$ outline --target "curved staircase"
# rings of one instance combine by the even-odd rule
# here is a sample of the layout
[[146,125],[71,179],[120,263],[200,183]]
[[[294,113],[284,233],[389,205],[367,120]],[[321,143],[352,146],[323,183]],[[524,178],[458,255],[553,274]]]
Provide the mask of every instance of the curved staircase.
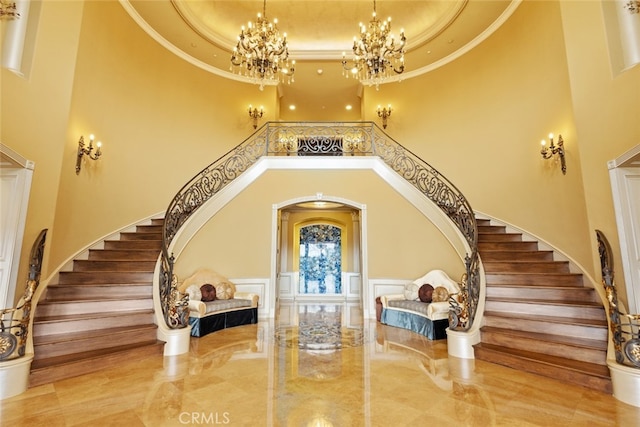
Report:
[[474,346],[476,358],[605,392],[612,393],[611,377],[606,362],[608,329],[605,309],[595,290],[584,286],[582,275],[570,272],[568,261],[554,261],[552,251],[539,250],[537,241],[524,241],[521,233],[508,233],[505,226],[491,224],[489,220],[477,219],[479,252],[486,274],[486,295],[484,321],[481,331],[481,342]]
[[46,290],[46,295],[36,306],[33,325],[34,359],[32,363],[29,383],[31,387],[79,375],[117,365],[121,359],[153,354],[162,355],[164,343],[156,340],[157,327],[154,322],[152,283],[155,266],[161,249],[163,219],[153,219],[150,224],[137,226],[136,231],[120,233],[119,240],[105,240],[103,249],[90,249],[87,260],[73,260],[73,271],[60,272],[58,283],[49,285]]

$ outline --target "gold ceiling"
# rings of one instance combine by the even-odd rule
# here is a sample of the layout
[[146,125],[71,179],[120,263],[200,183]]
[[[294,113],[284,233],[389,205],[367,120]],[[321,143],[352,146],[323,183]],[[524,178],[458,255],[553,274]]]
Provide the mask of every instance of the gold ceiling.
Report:
[[[350,53],[359,22],[369,22],[373,9],[373,0],[349,0],[295,1],[269,0],[266,4],[266,17],[271,20],[277,17],[280,33],[287,33],[290,55],[298,63],[294,83],[282,86],[280,91],[282,108],[290,104],[303,105],[325,120],[327,111],[343,110],[346,104],[352,104],[355,121],[360,119],[358,81],[342,77],[341,52]],[[392,33],[398,35],[403,28],[407,38],[406,72],[398,77],[402,79],[411,78],[429,71],[461,55],[479,43],[501,25],[517,6],[521,0],[454,0],[424,1],[383,0],[376,3],[378,17],[382,19],[392,16]],[[241,27],[263,10],[263,1],[257,0],[236,1],[198,0],[120,0],[127,11],[156,40],[181,57],[210,72],[230,78],[243,80],[229,71],[230,55]],[[313,112],[309,111],[306,117],[313,117]]]

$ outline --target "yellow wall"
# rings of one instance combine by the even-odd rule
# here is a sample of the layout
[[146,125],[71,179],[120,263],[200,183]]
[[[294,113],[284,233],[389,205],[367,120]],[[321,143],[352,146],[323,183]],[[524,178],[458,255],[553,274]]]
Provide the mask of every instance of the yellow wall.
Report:
[[640,65],[619,74],[611,69],[600,2],[568,2],[561,2],[562,19],[567,46],[567,54],[577,128],[577,136],[580,147],[580,160],[583,166],[586,211],[588,216],[589,240],[594,264],[599,269],[599,261],[595,236],[595,229],[603,231],[612,246],[616,281],[620,299],[626,302],[626,296],[612,196],[607,161],[615,159],[630,149],[640,144]]
[[[80,248],[113,231],[144,218],[164,211],[172,197],[183,184],[205,166],[239,143],[253,131],[247,109],[249,104],[260,105],[275,98],[275,88],[267,88],[261,93],[257,87],[223,79],[184,62],[152,39],[131,19],[118,2],[86,2],[85,6],[67,135],[65,143],[54,228],[66,238],[52,240],[52,264],[58,265]],[[79,175],[75,175],[75,154],[78,137],[92,133],[103,142],[103,155],[99,161],[87,163]],[[273,119],[269,112],[275,110],[267,108],[265,119]]]
[[441,268],[453,277],[459,277],[464,271],[463,263],[449,243],[425,217],[371,171],[271,171],[264,174],[213,217],[189,243],[183,252],[177,256],[175,271],[179,278],[187,277],[200,267],[211,268],[228,277],[241,278],[269,277],[271,269],[271,231],[273,205],[301,197],[313,198],[319,192],[327,196],[339,197],[361,204],[366,204],[367,218],[369,278],[396,278],[409,279],[419,277],[432,268]]
[[[83,2],[42,2],[35,46],[35,60],[28,74],[23,77],[1,68],[1,89],[0,141],[25,158],[35,163],[15,296],[17,301],[22,295],[26,282],[31,246],[42,229],[48,229],[43,266],[43,279],[52,267],[52,242],[66,237],[53,226],[56,218],[57,199],[65,152],[63,147],[66,136],[80,28],[83,10]],[[4,35],[5,21],[0,21]]]
[[[379,120],[374,116],[376,105],[392,103],[394,110],[387,129],[390,135],[438,169],[466,195],[473,208],[514,225],[546,240],[567,253],[589,270],[593,271],[591,248],[588,244],[590,234],[585,206],[580,154],[573,113],[570,83],[563,41],[562,24],[558,2],[524,2],[504,25],[477,47],[451,63],[421,77],[383,86],[378,90],[366,88],[365,93],[365,115],[368,120]],[[567,152],[567,175],[563,176],[559,167],[540,158],[540,141],[550,132],[563,135]]]
[[[607,234],[619,256],[606,163],[640,142],[639,66],[614,77],[610,70],[600,2],[525,1],[503,27],[479,46],[448,65],[420,77],[364,90],[362,112],[365,120],[379,121],[374,112],[378,104],[395,106],[387,131],[391,136],[429,162],[457,185],[476,209],[516,225],[556,245],[597,276],[598,263],[592,229],[600,228]],[[246,137],[253,131],[246,109],[248,104],[265,105],[266,114],[261,122],[275,119],[279,102],[274,88],[259,88],[211,75],[177,58],[143,32],[116,2],[62,2],[43,2],[32,73],[24,80],[2,69],[1,142],[36,163],[19,283],[25,283],[29,246],[41,228],[49,228],[44,277],[84,246],[126,225],[163,211],[182,183]],[[266,276],[270,252],[256,252],[255,262],[239,252],[247,245],[239,238],[250,239],[256,248],[269,248],[270,236],[251,234],[255,227],[271,230],[271,204],[301,194],[316,194],[315,173],[281,177],[293,186],[271,196],[270,192],[280,173],[267,174],[206,225],[209,233],[228,240],[230,233],[220,228],[236,226],[230,254],[214,247],[226,267],[222,273],[236,277]],[[388,206],[369,208],[371,277],[411,277],[422,273],[424,240],[405,234],[402,258],[395,253],[393,228],[388,227]],[[563,134],[567,151],[568,173],[564,177],[558,168],[539,157],[539,140],[550,132]],[[78,137],[93,133],[105,143],[101,161],[85,165],[77,177],[74,168]],[[408,230],[422,222],[410,208],[400,210]],[[200,266],[185,252],[177,268],[188,271]],[[355,200],[366,199],[353,189],[345,188],[345,197]],[[452,257],[444,255],[438,261],[452,266]]]

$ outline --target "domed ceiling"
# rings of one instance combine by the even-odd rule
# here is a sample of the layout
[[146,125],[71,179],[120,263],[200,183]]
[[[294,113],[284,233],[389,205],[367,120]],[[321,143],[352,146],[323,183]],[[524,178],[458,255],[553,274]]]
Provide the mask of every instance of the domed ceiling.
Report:
[[[266,5],[266,18],[270,20],[277,18],[280,34],[287,33],[290,59],[297,61],[294,83],[280,85],[280,100],[283,107],[293,104],[307,109],[305,117],[327,118],[327,111],[343,111],[347,104],[354,106],[353,120],[360,120],[359,101],[360,86],[357,80],[344,78],[341,61],[343,52],[350,58],[354,35],[358,34],[360,22],[367,24],[373,14],[374,2],[369,0],[353,0],[293,1],[267,0]],[[477,45],[499,27],[514,11],[521,0],[454,0],[424,1],[381,0],[375,2],[378,19],[392,18],[392,34],[398,36],[403,29],[407,38],[406,71],[389,81],[412,78],[432,70],[458,57]],[[200,0],[120,0],[123,6],[142,28],[163,45],[184,59],[212,73],[238,80],[246,80],[230,71],[230,57],[241,27],[263,12],[264,2],[259,0],[234,1]]]

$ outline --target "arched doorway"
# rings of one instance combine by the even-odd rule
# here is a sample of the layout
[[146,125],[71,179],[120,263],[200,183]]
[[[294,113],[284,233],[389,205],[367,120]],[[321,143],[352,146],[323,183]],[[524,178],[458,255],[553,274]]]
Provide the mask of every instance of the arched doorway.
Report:
[[276,258],[275,263],[277,286],[277,298],[284,300],[347,300],[360,302],[365,296],[362,284],[364,279],[366,262],[363,229],[363,212],[361,208],[350,201],[316,195],[311,198],[298,199],[282,203],[278,208],[276,216]]

